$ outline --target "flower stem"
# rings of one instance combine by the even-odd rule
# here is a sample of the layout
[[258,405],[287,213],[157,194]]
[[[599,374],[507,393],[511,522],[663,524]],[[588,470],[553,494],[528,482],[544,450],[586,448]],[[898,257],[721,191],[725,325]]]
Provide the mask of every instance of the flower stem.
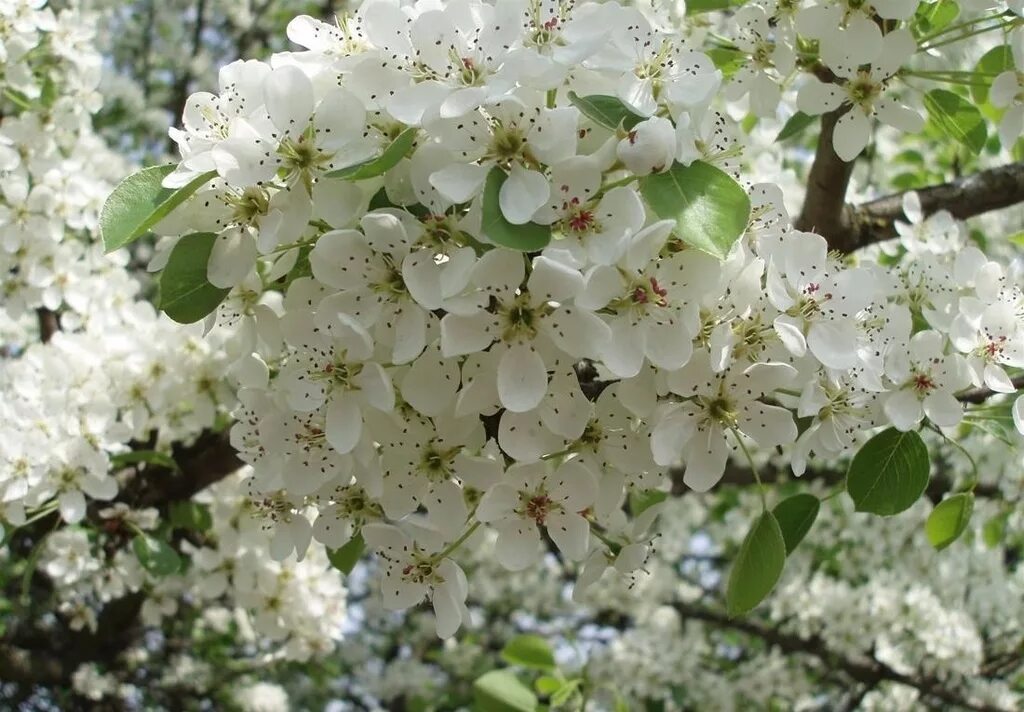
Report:
[[480,522],[476,521],[457,539],[450,544],[439,553],[432,557],[432,561],[438,562],[447,557],[462,545],[480,526]]
[[766,489],[760,476],[759,471],[748,448],[743,441],[740,432],[734,427],[729,428],[738,444],[749,464],[753,475],[757,483],[763,510],[767,512],[767,506]]
[[972,31],[925,46],[923,44],[919,45],[918,52],[922,52],[958,42],[993,30],[1014,26],[1019,23],[1017,19],[1010,19],[1010,20],[998,23],[998,24],[972,30]]

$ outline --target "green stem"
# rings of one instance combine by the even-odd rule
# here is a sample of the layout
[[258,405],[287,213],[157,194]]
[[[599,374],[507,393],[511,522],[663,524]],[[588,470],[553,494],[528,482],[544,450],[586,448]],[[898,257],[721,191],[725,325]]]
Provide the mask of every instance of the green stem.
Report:
[[994,30],[1015,26],[1019,22],[1015,19],[971,31],[927,46],[919,45],[918,52],[922,52],[955,43]]
[[991,20],[998,20],[1006,16],[1006,13],[1000,13],[979,17],[973,19],[950,25],[918,39],[918,44],[922,45],[934,39],[967,27]]
[[476,521],[457,539],[439,553],[432,557],[433,562],[438,562],[449,556],[453,552],[461,546],[480,526],[480,522]]
[[25,563],[26,567],[22,576],[20,592],[20,601],[22,606],[28,606],[30,602],[29,589],[30,589],[32,576],[36,569],[39,558],[50,533],[56,530],[59,525],[61,520],[58,518],[50,532],[45,533],[34,546]]
[[968,460],[972,469],[971,477],[965,484],[961,491],[973,491],[977,486],[979,479],[979,473],[977,463],[971,454],[959,443],[949,437],[938,427],[933,423],[930,424],[931,429],[943,437],[945,441],[960,451]]
[[633,175],[628,176],[604,185],[597,191],[592,200],[597,201],[612,189],[628,185],[639,180],[639,176]]
[[764,511],[768,510],[765,486],[761,478],[757,467],[749,450],[746,446],[739,431],[734,427],[728,428],[735,438],[739,446],[746,458],[750,466],[753,475],[758,485],[758,490]]

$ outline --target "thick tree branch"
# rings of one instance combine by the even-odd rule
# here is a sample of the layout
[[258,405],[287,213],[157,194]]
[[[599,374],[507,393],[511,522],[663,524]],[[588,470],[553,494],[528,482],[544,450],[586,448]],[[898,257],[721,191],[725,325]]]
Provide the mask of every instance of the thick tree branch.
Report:
[[842,160],[833,149],[833,135],[836,122],[845,111],[839,109],[821,115],[821,128],[814,160],[809,174],[806,195],[801,213],[796,222],[796,227],[801,230],[817,232],[827,238],[831,247],[835,247],[829,235],[840,234],[844,231],[845,197],[854,164]]
[[[138,616],[147,594],[139,591],[107,603],[100,613],[96,632],[72,631],[62,625],[42,629],[18,627],[0,639],[0,680],[23,685],[68,685],[72,674],[83,662],[101,662],[109,665],[138,638],[140,630]],[[189,499],[195,494],[239,469],[242,465],[226,433],[205,432],[191,445],[174,447],[173,456],[179,468],[150,467],[138,472],[116,498],[135,507],[155,506],[166,512],[172,503]],[[54,515],[38,521],[30,541],[34,545],[53,528],[58,516]]]
[[[966,219],[989,211],[1007,207],[1024,201],[1024,163],[1014,163],[968,175],[944,184],[917,190],[925,216],[944,209],[959,219]],[[825,235],[831,244],[845,252],[896,236],[894,221],[903,216],[902,203],[903,194],[895,194],[874,200],[846,210],[843,229],[833,235]]]
[[915,688],[925,697],[942,703],[942,707],[970,710],[977,712],[1010,712],[1006,709],[971,700],[961,691],[948,687],[944,682],[931,677],[908,675],[896,671],[874,658],[857,659],[845,656],[829,648],[823,640],[815,636],[806,638],[782,631],[750,619],[732,618],[713,609],[693,604],[678,602],[673,605],[683,618],[699,620],[718,627],[739,631],[761,639],[785,653],[806,654],[818,659],[828,668],[842,672],[850,678],[870,688],[882,682],[891,682],[905,685]]
[[36,310],[40,335],[40,340],[44,343],[49,342],[52,338],[60,329],[59,317],[56,312],[44,307],[40,307]]
[[174,448],[173,457],[179,468],[178,472],[160,467],[147,470],[143,476],[138,478],[138,482],[126,495],[124,500],[137,506],[161,506],[171,502],[187,500],[200,491],[238,470],[243,464],[229,440],[228,433],[224,431],[219,433],[205,432],[191,445]]
[[[827,115],[822,118],[822,139],[828,134],[828,145],[821,139],[810,175],[804,207],[796,224],[799,229],[816,231],[825,237],[831,249],[846,253],[877,242],[896,237],[895,221],[903,217],[903,193],[897,193],[854,206],[845,204],[843,200],[852,164],[843,163],[831,150],[831,131],[826,129]],[[923,212],[926,216],[945,209],[958,219],[965,219],[990,211],[1024,202],[1024,163],[1015,163],[986,170],[945,183],[918,190]]]

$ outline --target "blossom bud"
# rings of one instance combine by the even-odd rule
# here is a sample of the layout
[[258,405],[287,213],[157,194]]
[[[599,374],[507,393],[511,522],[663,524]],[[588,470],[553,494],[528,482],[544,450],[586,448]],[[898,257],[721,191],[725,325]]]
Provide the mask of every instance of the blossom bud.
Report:
[[636,125],[617,145],[617,157],[630,171],[637,175],[645,175],[655,172],[661,172],[671,167],[676,151],[676,138],[674,126],[669,120],[661,117],[652,117]]

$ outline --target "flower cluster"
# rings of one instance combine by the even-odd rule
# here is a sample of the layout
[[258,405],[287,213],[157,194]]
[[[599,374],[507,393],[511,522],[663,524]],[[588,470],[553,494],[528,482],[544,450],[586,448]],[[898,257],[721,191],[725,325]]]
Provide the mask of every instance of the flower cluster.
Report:
[[145,624],[153,627],[193,606],[227,608],[238,622],[240,641],[273,658],[303,661],[332,651],[346,619],[346,592],[339,573],[332,568],[321,546],[300,562],[277,562],[270,558],[268,543],[257,521],[249,515],[249,504],[237,474],[220,482],[198,498],[196,506],[209,508],[210,528],[191,534],[196,543],[183,547],[193,562],[188,571],[168,576],[155,576],[144,569],[130,547],[122,546],[138,532],[151,532],[158,524],[157,510],[131,511],[122,505],[100,511],[105,526],[92,538],[84,527],[65,527],[47,538],[40,566],[53,583],[59,599],[59,608],[74,629],[97,630],[96,610],[104,604],[147,587],[149,593],[140,613]]
[[[972,385],[1013,392],[1005,368],[1024,366],[1021,288],[954,229],[946,250],[910,250],[896,269],[830,254],[822,237],[793,229],[773,185],[749,186],[750,216],[722,260],[659,207],[659,179],[698,175],[736,190],[740,155],[731,124],[709,106],[721,83],[720,71],[684,36],[619,3],[470,3],[444,5],[368,2],[336,26],[299,16],[288,27],[289,37],[307,50],[229,64],[220,73],[220,93],[192,95],[175,138],[183,158],[164,185],[179,188],[208,173],[217,176],[157,227],[176,251],[198,232],[216,234],[206,273],[210,284],[233,291],[208,323],[245,323],[236,369],[241,386],[232,441],[253,471],[248,484],[277,559],[303,556],[313,538],[333,548],[362,540],[381,556],[385,605],[399,610],[429,597],[443,637],[467,621],[468,580],[450,555],[484,528],[496,533],[495,557],[511,571],[536,565],[547,540],[568,560],[588,562],[581,589],[609,567],[625,575],[645,565],[650,520],[627,521],[620,510],[626,493],[661,488],[667,467],[683,465],[688,486],[703,492],[718,482],[734,449],[785,447],[798,474],[810,457],[842,457],[873,427],[956,426],[964,414],[956,394]],[[907,38],[896,31],[879,38],[878,58],[844,57],[872,82],[890,76]],[[831,105],[846,101],[829,89],[818,89]],[[859,118],[845,132],[861,134]]]
[[42,3],[0,2],[0,38],[4,71],[1,83],[6,103],[0,128],[0,277],[6,317],[14,319],[39,307],[70,310],[69,324],[96,309],[95,300],[111,296],[105,280],[116,279],[122,265],[88,244],[100,208],[113,183],[127,171],[126,163],[93,133],[90,115],[100,108],[101,98],[96,90],[101,76],[101,57],[95,46],[90,16],[70,9],[55,13]]

